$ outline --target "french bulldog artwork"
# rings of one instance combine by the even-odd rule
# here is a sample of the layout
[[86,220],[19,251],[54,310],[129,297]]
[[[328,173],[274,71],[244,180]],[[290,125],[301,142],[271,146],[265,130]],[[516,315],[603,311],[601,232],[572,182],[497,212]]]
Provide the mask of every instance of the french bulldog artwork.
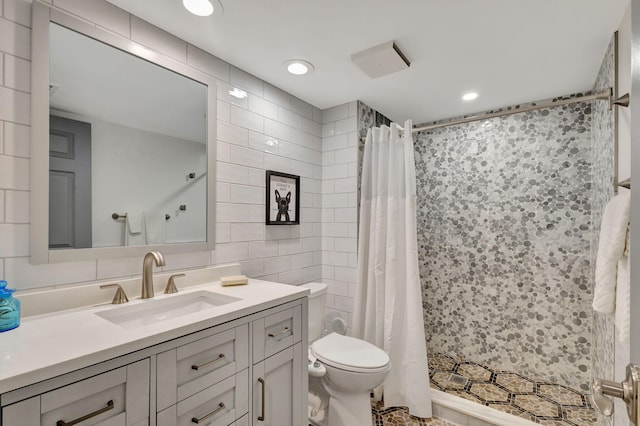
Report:
[[291,199],[291,190],[287,193],[286,197],[281,197],[281,196],[278,190],[275,190],[275,194],[278,212],[276,218],[276,222],[281,222],[284,215],[284,221],[289,222],[290,220],[289,210],[289,206]]
[[296,225],[300,223],[300,176],[268,170],[266,172],[266,216],[265,223],[268,225]]

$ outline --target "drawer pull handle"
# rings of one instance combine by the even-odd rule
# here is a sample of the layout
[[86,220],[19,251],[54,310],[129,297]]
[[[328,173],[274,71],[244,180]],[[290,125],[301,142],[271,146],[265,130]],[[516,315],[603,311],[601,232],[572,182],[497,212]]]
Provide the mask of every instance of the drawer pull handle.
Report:
[[217,414],[221,411],[225,409],[225,404],[222,402],[220,402],[217,409],[216,409],[210,413],[200,418],[193,417],[191,420],[193,423],[198,424],[205,421],[211,417]]
[[265,384],[265,380],[261,378],[257,378],[258,382],[260,382],[262,390],[261,397],[261,415],[256,419],[259,421],[265,421],[265,397],[266,393]]
[[196,371],[200,369],[208,366],[215,363],[220,361],[224,359],[225,357],[225,355],[223,354],[219,354],[218,358],[216,358],[203,364],[197,365],[192,365],[191,368]]
[[291,331],[289,327],[285,327],[283,330],[277,333],[268,333],[268,337],[273,338],[280,338],[277,340],[280,340],[285,337],[288,336]]
[[100,409],[81,417],[76,419],[69,422],[66,422],[62,420],[58,420],[55,426],[72,426],[80,423],[113,409],[114,408],[114,404],[113,400],[109,400],[106,407]]

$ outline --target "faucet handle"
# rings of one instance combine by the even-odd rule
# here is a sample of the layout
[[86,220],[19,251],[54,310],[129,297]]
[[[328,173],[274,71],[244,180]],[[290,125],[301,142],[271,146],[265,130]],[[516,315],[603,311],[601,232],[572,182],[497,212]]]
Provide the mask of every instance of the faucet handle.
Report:
[[182,273],[180,274],[171,275],[168,280],[166,287],[164,291],[165,294],[171,294],[176,293],[179,291],[178,290],[173,279],[186,276],[184,273]]
[[592,385],[592,401],[598,410],[605,416],[611,416],[614,407],[613,402],[608,396],[620,398],[627,404],[627,413],[632,424],[637,425],[640,411],[640,366],[628,363],[626,379],[620,383],[604,380],[598,378],[593,380]]
[[612,399],[608,397],[603,388],[603,382],[607,382],[607,386],[616,385],[616,384],[612,382],[605,381],[599,378],[594,378],[591,387],[592,391],[591,396],[591,401],[600,413],[607,417],[612,415],[614,410],[614,404]]
[[113,299],[111,303],[114,304],[121,304],[129,302],[129,300],[124,290],[119,284],[115,283],[114,284],[110,284],[102,285],[100,287],[101,289],[112,288],[117,288],[116,292]]

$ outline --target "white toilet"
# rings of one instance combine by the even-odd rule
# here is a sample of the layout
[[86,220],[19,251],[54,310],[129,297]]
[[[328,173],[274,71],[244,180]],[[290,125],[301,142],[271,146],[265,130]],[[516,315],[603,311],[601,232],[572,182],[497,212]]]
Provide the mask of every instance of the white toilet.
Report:
[[310,289],[309,304],[309,416],[310,423],[317,426],[372,426],[370,395],[372,389],[382,384],[391,367],[388,355],[381,349],[365,341],[343,335],[346,331],[346,325],[343,320],[329,314],[325,317],[324,312],[327,289],[326,284],[316,283],[302,284]]

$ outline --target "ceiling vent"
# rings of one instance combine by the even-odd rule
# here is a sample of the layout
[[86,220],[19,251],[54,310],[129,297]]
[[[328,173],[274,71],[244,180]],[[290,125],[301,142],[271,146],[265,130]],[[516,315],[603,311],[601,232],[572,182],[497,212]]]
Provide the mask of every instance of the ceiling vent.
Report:
[[382,44],[351,55],[351,60],[357,65],[371,78],[376,78],[410,68],[410,62],[393,40]]

